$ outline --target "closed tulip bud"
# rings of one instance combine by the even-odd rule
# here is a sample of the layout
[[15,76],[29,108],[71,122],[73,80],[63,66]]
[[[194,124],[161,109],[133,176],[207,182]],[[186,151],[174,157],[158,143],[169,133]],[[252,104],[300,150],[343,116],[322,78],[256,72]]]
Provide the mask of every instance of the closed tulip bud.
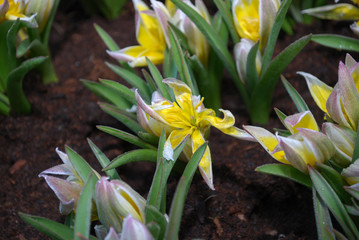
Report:
[[109,229],[112,227],[117,231],[115,232],[121,232],[122,229],[123,219],[130,214],[139,221],[144,222],[144,217],[145,199],[141,196],[128,185],[124,182],[119,180],[115,180],[109,181],[106,177],[102,177],[96,184],[95,195],[95,200],[97,208],[98,214],[99,219],[101,223]]
[[324,133],[325,133],[335,146],[336,152],[335,157],[334,155],[334,160],[338,165],[342,167],[346,167],[350,165],[352,160],[354,149],[356,134],[352,129],[328,122],[323,124],[322,128]]

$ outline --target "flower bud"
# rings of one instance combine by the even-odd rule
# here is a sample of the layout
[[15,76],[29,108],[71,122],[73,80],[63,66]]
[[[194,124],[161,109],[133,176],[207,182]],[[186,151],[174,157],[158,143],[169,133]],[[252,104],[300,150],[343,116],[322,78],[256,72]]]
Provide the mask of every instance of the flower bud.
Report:
[[112,227],[117,231],[115,232],[121,232],[123,219],[130,214],[139,221],[144,222],[144,217],[145,199],[141,196],[128,185],[124,182],[119,180],[115,180],[109,181],[106,177],[102,177],[96,184],[95,195],[95,201],[97,206],[98,216],[101,223],[109,229]]
[[55,2],[55,0],[28,0],[25,6],[24,11],[25,15],[29,15],[36,14],[36,21],[38,22],[39,26],[39,31],[41,32],[44,28],[52,11],[53,6]]
[[120,240],[152,240],[154,239],[150,232],[149,231],[143,223],[132,217],[132,215],[128,215],[124,220],[123,225],[123,227]]

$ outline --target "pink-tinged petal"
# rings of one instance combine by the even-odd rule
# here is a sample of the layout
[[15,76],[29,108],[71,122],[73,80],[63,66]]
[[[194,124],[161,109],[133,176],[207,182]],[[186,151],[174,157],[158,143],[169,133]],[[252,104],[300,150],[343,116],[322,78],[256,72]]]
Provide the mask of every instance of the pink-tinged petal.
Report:
[[140,124],[147,132],[152,133],[152,131],[149,125],[149,122],[148,117],[145,112],[141,107],[137,107],[137,112],[136,110],[137,115],[137,119]]
[[62,205],[60,209],[61,213],[66,215],[70,213],[73,209],[80,195],[80,193],[82,189],[78,184],[59,178],[46,175],[42,175],[42,176],[45,180],[49,186],[54,192],[59,199],[61,204]]
[[344,178],[348,184],[353,185],[359,183],[359,161],[356,161],[348,167],[344,169],[343,170],[341,174]]
[[285,153],[285,157],[292,166],[305,173],[309,172],[308,171],[307,168],[308,163],[309,165],[313,165],[315,164],[315,160],[311,153],[307,151],[307,150],[302,142],[298,140],[291,138],[279,137],[278,135],[279,143],[279,144],[281,148]]
[[343,126],[345,126],[351,128],[351,127],[344,111],[345,111],[343,107],[339,93],[339,87],[337,84],[336,86],[333,90],[327,101],[326,107],[329,115],[333,120]]
[[359,120],[359,93],[354,83],[354,81],[348,69],[344,64],[345,63],[340,62],[339,67],[339,71],[338,73],[339,77],[338,84],[339,82],[340,95],[342,102],[348,118],[350,122],[351,127],[356,131],[358,126]]
[[[313,130],[307,129],[301,128],[303,129],[298,129],[302,137],[303,137],[306,148],[314,154],[316,162],[323,163],[330,159],[335,153],[335,148],[333,144],[328,137],[324,134]],[[313,166],[315,165],[311,164],[309,164]]]
[[137,88],[135,91],[136,100],[140,108],[141,108],[148,114],[153,118],[156,120],[165,124],[168,124],[161,116],[157,114],[158,113],[151,108],[151,107],[146,104],[139,94]]
[[129,55],[124,53],[124,49],[125,50],[129,48],[131,48],[133,47],[128,47],[128,48],[122,49],[118,51],[111,51],[107,50],[106,52],[113,58],[117,60],[128,62],[129,62],[133,61],[135,57]]
[[121,240],[121,234],[117,234],[114,228],[112,227],[111,227],[108,233],[104,239],[105,240]]
[[352,30],[355,35],[359,36],[359,27],[358,22],[355,22],[350,25],[350,29]]
[[273,153],[274,150],[279,143],[276,136],[265,129],[263,128],[252,126],[243,126],[244,130],[246,131],[253,136],[272,157],[278,161],[283,162],[281,163],[289,164],[289,162],[285,159],[285,155],[283,151],[275,152]]
[[131,216],[133,215],[128,215],[124,220],[123,225],[123,229],[121,233],[121,240],[151,240],[155,239],[153,237],[145,225],[141,222],[140,222]]
[[66,164],[61,164],[56,166],[55,166],[43,171],[39,174],[39,177],[43,177],[43,175],[51,174],[56,175],[72,175],[72,171],[68,167]]
[[357,63],[353,57],[349,54],[347,52],[345,60],[345,65],[346,65],[348,69],[351,69],[354,65],[358,64]]
[[284,124],[289,131],[293,134],[297,133],[298,132],[298,128],[304,128],[311,129],[317,131],[319,131],[319,128],[314,118],[313,114],[309,111],[304,111],[306,112],[303,112],[292,115],[289,116],[284,119]]
[[5,18],[6,12],[7,12],[9,8],[9,4],[8,0],[4,0],[4,1],[0,6],[0,21],[1,21]]

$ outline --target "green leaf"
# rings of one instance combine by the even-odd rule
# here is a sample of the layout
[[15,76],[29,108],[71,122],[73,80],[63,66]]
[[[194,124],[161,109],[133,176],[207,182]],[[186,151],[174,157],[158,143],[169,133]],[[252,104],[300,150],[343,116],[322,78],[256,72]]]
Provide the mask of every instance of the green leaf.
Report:
[[9,65],[8,54],[7,37],[7,33],[11,27],[13,23],[13,21],[5,21],[0,24],[0,92],[5,92],[6,88],[6,83],[8,75],[10,71]]
[[190,186],[194,175],[197,169],[199,163],[204,153],[208,143],[206,142],[199,147],[193,155],[187,165],[182,176],[181,177],[176,189],[170,209],[168,226],[166,230],[165,239],[178,239],[178,234],[182,217],[183,210],[185,202],[188,192]]
[[227,43],[222,40],[218,34],[209,23],[207,23],[205,19],[193,9],[185,3],[180,0],[171,0],[175,5],[187,15],[202,33],[206,38],[213,49],[217,54],[227,68],[235,83],[240,92],[243,99],[248,106],[249,101],[249,97],[246,92],[244,86],[239,79],[236,68],[235,64],[227,48]]
[[89,238],[90,232],[91,219],[92,205],[92,195],[94,191],[95,186],[98,179],[94,174],[90,174],[82,190],[79,198],[77,203],[75,220],[74,227],[74,236],[73,236],[75,240],[80,240],[84,239],[81,237],[88,238]]
[[0,114],[7,116],[9,116],[10,112],[10,107],[7,103],[6,105],[5,103],[0,101]]
[[335,238],[333,232],[333,228],[328,208],[327,207],[324,202],[317,193],[315,189],[316,188],[312,188],[313,198],[313,204],[315,216],[317,230],[318,238],[320,240],[327,240],[325,239],[331,240],[335,240]]
[[177,69],[176,65],[172,56],[172,52],[170,51],[168,47],[166,47],[164,56],[163,71],[164,77],[169,78],[177,78]]
[[68,146],[66,146],[65,149],[68,156],[69,160],[76,171],[83,182],[86,182],[90,174],[93,173],[99,178],[99,176],[81,156],[76,152]]
[[299,183],[309,188],[312,188],[312,183],[310,177],[306,174],[289,165],[281,164],[266,164],[256,168],[255,171],[267,174],[283,177],[287,178],[291,180]]
[[240,38],[238,34],[237,33],[236,28],[233,21],[233,17],[230,11],[231,10],[227,8],[225,1],[221,0],[214,0],[214,2],[220,13],[226,24],[230,34],[234,43],[236,43],[240,41]]
[[184,82],[191,88],[193,95],[199,95],[198,89],[196,84],[192,78],[191,75],[190,70],[185,59],[185,57],[180,45],[179,41],[176,35],[172,29],[170,27],[169,31],[169,35],[171,46],[172,55],[176,64],[181,80]]
[[149,101],[151,98],[151,93],[149,88],[145,81],[134,73],[119,66],[106,62],[106,65],[113,71],[120,76],[132,86],[132,87],[137,88],[143,97],[144,98]]
[[156,84],[154,80],[148,71],[145,70],[147,69],[142,68],[141,71],[145,79],[149,86],[151,92],[153,92],[157,90],[157,88]]
[[312,180],[313,185],[321,198],[335,217],[345,233],[349,239],[359,239],[359,234],[358,230],[350,217],[343,204],[335,192],[330,186],[323,176],[321,176],[319,172],[312,168],[313,167],[308,166],[310,176]]
[[171,100],[171,98],[166,85],[163,82],[163,78],[161,74],[155,65],[147,58],[146,59],[146,60],[148,67],[155,82],[158,88],[158,89],[162,96],[169,100]]
[[121,96],[123,98],[130,102],[133,105],[137,105],[137,103],[134,92],[125,86],[117,82],[112,80],[100,79],[100,82],[112,88],[118,92]]
[[99,105],[102,110],[113,117],[119,121],[134,132],[138,134],[138,132],[143,131],[145,131],[138,122],[136,118],[133,114],[129,113],[122,109],[113,105],[105,103],[100,102]]
[[22,220],[23,220],[30,225],[35,228],[39,231],[56,240],[66,240],[73,239],[73,229],[60,223],[56,222],[52,220],[41,217],[31,215],[19,212],[20,213],[18,213]]
[[341,50],[352,51],[354,51],[359,52],[359,40],[355,38],[352,38],[344,36],[332,34],[313,34],[312,38],[312,42],[313,41],[324,46],[333,48]]
[[278,109],[276,108],[274,108],[275,111],[282,124],[285,126],[284,121],[287,116],[282,112]]
[[246,71],[246,76],[248,92],[251,93],[255,88],[258,82],[258,76],[256,60],[257,54],[259,47],[259,40],[251,49],[248,54],[247,58]]
[[328,183],[336,193],[340,199],[342,203],[346,204],[350,204],[351,202],[351,196],[345,191],[344,186],[347,185],[343,178],[342,177],[337,171],[330,167],[326,165],[322,164],[317,164],[318,168],[317,169],[320,173],[326,180]]
[[158,209],[151,205],[147,205],[145,206],[146,218],[146,222],[155,222],[159,227],[158,237],[155,239],[164,239],[164,235],[166,230],[167,225],[167,221],[165,217]]
[[121,130],[110,127],[104,126],[97,126],[98,129],[102,131],[112,135],[123,140],[142,148],[155,150],[157,148],[152,145],[131,134]]
[[120,49],[119,47],[109,34],[102,28],[97,24],[95,22],[94,27],[95,29],[107,47],[110,51],[116,51]]
[[36,57],[27,60],[23,62],[16,68],[11,71],[8,76],[7,83],[7,93],[10,103],[11,107],[15,113],[23,113],[28,114],[31,110],[31,106],[24,93],[22,87],[22,82],[25,75],[32,69],[38,66],[46,60],[46,57]]
[[286,79],[283,75],[281,75],[281,79],[284,86],[286,90],[290,96],[296,107],[299,112],[309,111],[309,108],[302,97],[301,96],[296,90]]
[[[286,14],[290,6],[292,1],[290,0],[286,0],[282,1],[278,10],[277,15],[273,24],[273,26],[269,36],[268,39],[263,56],[262,65],[262,70],[267,68],[272,58],[274,50],[280,30],[285,19]],[[261,45],[263,44],[262,42]]]
[[146,142],[147,142],[155,146],[159,145],[158,144],[159,138],[156,136],[150,133],[144,131],[140,131],[137,133],[140,138]]
[[[92,151],[96,157],[102,167],[103,168],[104,168],[110,164],[110,161],[104,153],[89,139],[87,139],[88,143],[90,146]],[[117,172],[116,170],[112,169],[110,170],[105,171],[106,175],[110,177],[110,179],[120,179],[120,177]]]
[[270,65],[265,69],[262,66],[262,69],[259,82],[253,92],[251,98],[251,104],[249,109],[252,121],[259,123],[266,123],[268,120],[271,102],[274,90],[280,75],[292,60],[306,45],[310,41],[311,35],[307,35],[299,39],[290,45],[274,58]]
[[120,155],[111,161],[109,165],[104,168],[103,171],[107,171],[121,166],[132,162],[137,162],[141,161],[146,162],[144,161],[151,162],[156,162],[157,155],[157,151],[156,150],[148,149],[141,149],[137,150],[129,151],[121,155]]
[[97,95],[106,101],[115,105],[121,109],[125,110],[131,108],[131,104],[126,98],[122,97],[122,96],[118,90],[107,84],[104,84],[87,80],[81,79],[82,83],[89,89]]
[[51,31],[53,22],[60,2],[60,0],[54,0],[54,1],[51,12],[48,19],[46,24],[43,30],[43,31],[42,35],[41,40],[44,46],[48,46],[49,38]]

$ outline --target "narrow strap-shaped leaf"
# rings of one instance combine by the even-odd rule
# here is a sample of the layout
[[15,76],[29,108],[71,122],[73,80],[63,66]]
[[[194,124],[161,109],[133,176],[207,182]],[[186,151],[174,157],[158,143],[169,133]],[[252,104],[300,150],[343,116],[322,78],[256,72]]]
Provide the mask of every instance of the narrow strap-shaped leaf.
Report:
[[301,96],[296,90],[287,80],[282,74],[281,76],[281,80],[287,92],[290,96],[296,107],[299,112],[303,112],[309,110],[309,108],[302,97]]
[[65,149],[68,156],[69,160],[83,182],[87,182],[86,181],[91,173],[94,173],[95,176],[99,176],[98,175],[82,157],[76,152],[68,146],[66,146]]
[[[110,161],[104,153],[88,138],[87,140],[89,145],[90,145],[92,151],[96,157],[102,167],[103,168],[104,168],[110,164]],[[106,175],[110,177],[110,179],[120,179],[120,177],[115,169],[105,171]]]
[[[158,209],[151,205],[147,205],[145,206],[146,218],[146,222],[151,222],[156,222],[160,228],[160,230],[157,238],[155,239],[163,239],[166,229],[167,225],[167,221],[165,217]],[[148,220],[148,219],[152,219],[149,221]]]
[[129,113],[122,109],[113,105],[105,103],[101,103],[100,101],[99,105],[102,110],[113,117],[119,121],[134,132],[137,133],[141,131],[145,131],[137,121],[133,114]]
[[189,51],[190,53],[190,48],[188,42],[187,36],[174,24],[170,22],[168,22],[170,27],[178,39],[178,40],[181,44],[185,51]]
[[342,50],[359,52],[359,40],[355,38],[352,38],[340,35],[332,34],[313,34],[312,38],[312,42],[313,41],[324,46]]
[[151,94],[150,90],[145,81],[134,73],[119,66],[106,62],[106,65],[113,71],[120,76],[125,80],[132,86],[135,88],[139,89],[139,90],[142,95],[142,97],[149,101],[151,98]]
[[342,177],[337,171],[330,167],[326,165],[322,164],[317,164],[318,168],[317,168],[321,175],[325,178],[328,183],[336,193],[341,200],[342,203],[347,204],[351,204],[351,196],[344,190],[344,186],[347,185],[343,178]]
[[35,40],[31,42],[32,41],[28,38],[24,40],[17,46],[16,51],[16,57],[19,58],[25,55],[28,50],[30,49],[32,44],[34,44],[34,42],[37,42],[41,44],[41,42],[37,39],[35,39]]
[[92,205],[92,194],[94,190],[95,186],[96,183],[98,179],[94,174],[90,174],[82,190],[79,198],[77,203],[75,220],[74,227],[74,236],[73,236],[75,240],[83,240],[83,238],[89,238],[90,232],[91,221]]
[[137,103],[134,92],[125,86],[115,81],[111,80],[104,79],[100,79],[100,82],[106,85],[111,87],[118,92],[121,96],[122,97],[128,101],[133,105],[137,105]]
[[110,35],[102,28],[97,24],[95,22],[94,27],[95,29],[107,47],[110,51],[116,51],[120,49],[119,47]]
[[272,29],[268,38],[268,41],[265,48],[263,56],[262,67],[265,70],[268,66],[272,58],[274,50],[280,30],[284,21],[287,12],[291,4],[292,0],[286,0],[282,1],[278,10]]
[[7,81],[7,92],[11,107],[15,113],[24,113],[28,114],[31,110],[31,106],[24,93],[22,87],[23,79],[26,74],[32,69],[38,66],[46,60],[46,57],[36,57],[27,60],[21,63],[21,65],[16,68],[9,73]]
[[147,142],[155,146],[159,145],[158,144],[159,138],[157,136],[147,132],[142,131],[138,131],[140,132],[137,132],[137,134],[140,138],[146,142]]
[[258,83],[258,75],[256,62],[256,58],[259,47],[259,40],[251,49],[248,54],[247,59],[246,72],[247,88],[249,93],[251,93],[255,88]]
[[82,83],[89,89],[101,98],[106,101],[115,105],[120,108],[124,110],[131,108],[131,104],[128,100],[121,96],[120,92],[107,84],[107,85],[100,83],[81,79]]
[[191,75],[190,70],[185,59],[184,54],[182,50],[178,39],[176,35],[172,29],[170,27],[169,35],[171,46],[172,55],[176,64],[181,80],[187,84],[191,89],[193,94],[195,95],[199,95],[198,89],[196,84],[192,78]]
[[311,180],[309,176],[306,174],[289,165],[281,164],[266,164],[256,168],[255,171],[263,173],[277,176],[284,177],[299,183],[309,188],[313,187],[312,186]]
[[19,212],[19,216],[27,223],[38,230],[39,231],[56,240],[64,240],[73,239],[73,229],[60,223],[56,222],[52,220],[41,217],[31,215]]
[[285,125],[284,121],[287,116],[288,115],[286,115],[278,109],[276,108],[274,108],[275,112],[283,125],[285,126]]
[[8,75],[10,71],[9,65],[8,54],[7,37],[7,33],[11,27],[13,23],[13,21],[5,21],[1,23],[0,24],[0,63],[1,61],[0,68],[0,92],[5,92],[6,88],[6,83]]
[[359,239],[359,232],[349,215],[344,206],[335,192],[330,186],[326,180],[321,176],[319,172],[314,169],[310,166],[308,166],[310,176],[312,180],[313,185],[321,198],[325,203],[335,217],[348,238],[349,239]]
[[151,92],[153,92],[157,90],[157,87],[155,82],[151,75],[147,70],[143,68],[142,70],[141,68],[141,71],[145,79],[149,86]]
[[146,57],[146,61],[151,74],[157,86],[159,91],[162,95],[164,97],[169,100],[172,100],[168,91],[167,87],[163,82],[163,78],[161,74],[155,65],[147,58]]
[[307,35],[299,39],[290,45],[285,49],[277,56],[273,60],[270,65],[266,68],[264,72],[261,72],[260,79],[258,83],[251,96],[251,103],[250,112],[252,121],[259,123],[266,123],[268,120],[271,102],[274,90],[280,75],[292,60],[306,45],[310,41],[311,35]]
[[168,47],[166,47],[165,51],[163,67],[163,73],[165,78],[177,78],[177,69],[176,65],[172,56],[172,54]]
[[225,65],[233,79],[236,85],[240,92],[243,99],[248,106],[249,102],[249,97],[246,92],[243,84],[239,79],[237,72],[236,67],[230,54],[227,48],[227,43],[222,40],[218,34],[213,28],[213,27],[204,20],[202,16],[185,3],[180,0],[171,0],[174,4],[186,14],[198,28],[206,38],[214,50],[221,59],[224,65]]
[[232,39],[234,43],[236,43],[240,41],[240,38],[237,32],[233,21],[233,17],[230,11],[230,9],[228,9],[224,0],[214,0],[214,2],[220,13],[226,24]]
[[16,42],[17,34],[21,26],[21,22],[18,18],[11,26],[8,32],[7,33],[6,42],[8,49],[8,54],[7,52],[8,59],[8,63],[10,71],[16,68],[18,64],[18,61],[16,57]]
[[118,156],[111,161],[109,165],[104,168],[103,171],[107,171],[121,166],[132,162],[156,162],[157,152],[156,150],[148,149],[140,149],[136,150],[132,150]]
[[317,230],[318,238],[320,240],[335,240],[335,237],[333,232],[333,228],[328,208],[327,207],[323,201],[317,193],[315,188],[312,188],[313,198],[313,204],[315,216]]
[[148,143],[147,143],[138,137],[124,131],[110,127],[104,126],[97,126],[98,129],[102,131],[112,135],[123,140],[142,148],[155,150],[157,148],[152,145]]
[[167,226],[165,237],[166,240],[171,240],[178,239],[178,234],[182,217],[183,211],[184,206],[188,192],[190,186],[194,175],[197,169],[199,163],[204,153],[208,143],[206,142],[199,147],[193,155],[190,160],[185,169],[183,174],[180,179],[175,192],[171,206],[169,216],[169,222]]

